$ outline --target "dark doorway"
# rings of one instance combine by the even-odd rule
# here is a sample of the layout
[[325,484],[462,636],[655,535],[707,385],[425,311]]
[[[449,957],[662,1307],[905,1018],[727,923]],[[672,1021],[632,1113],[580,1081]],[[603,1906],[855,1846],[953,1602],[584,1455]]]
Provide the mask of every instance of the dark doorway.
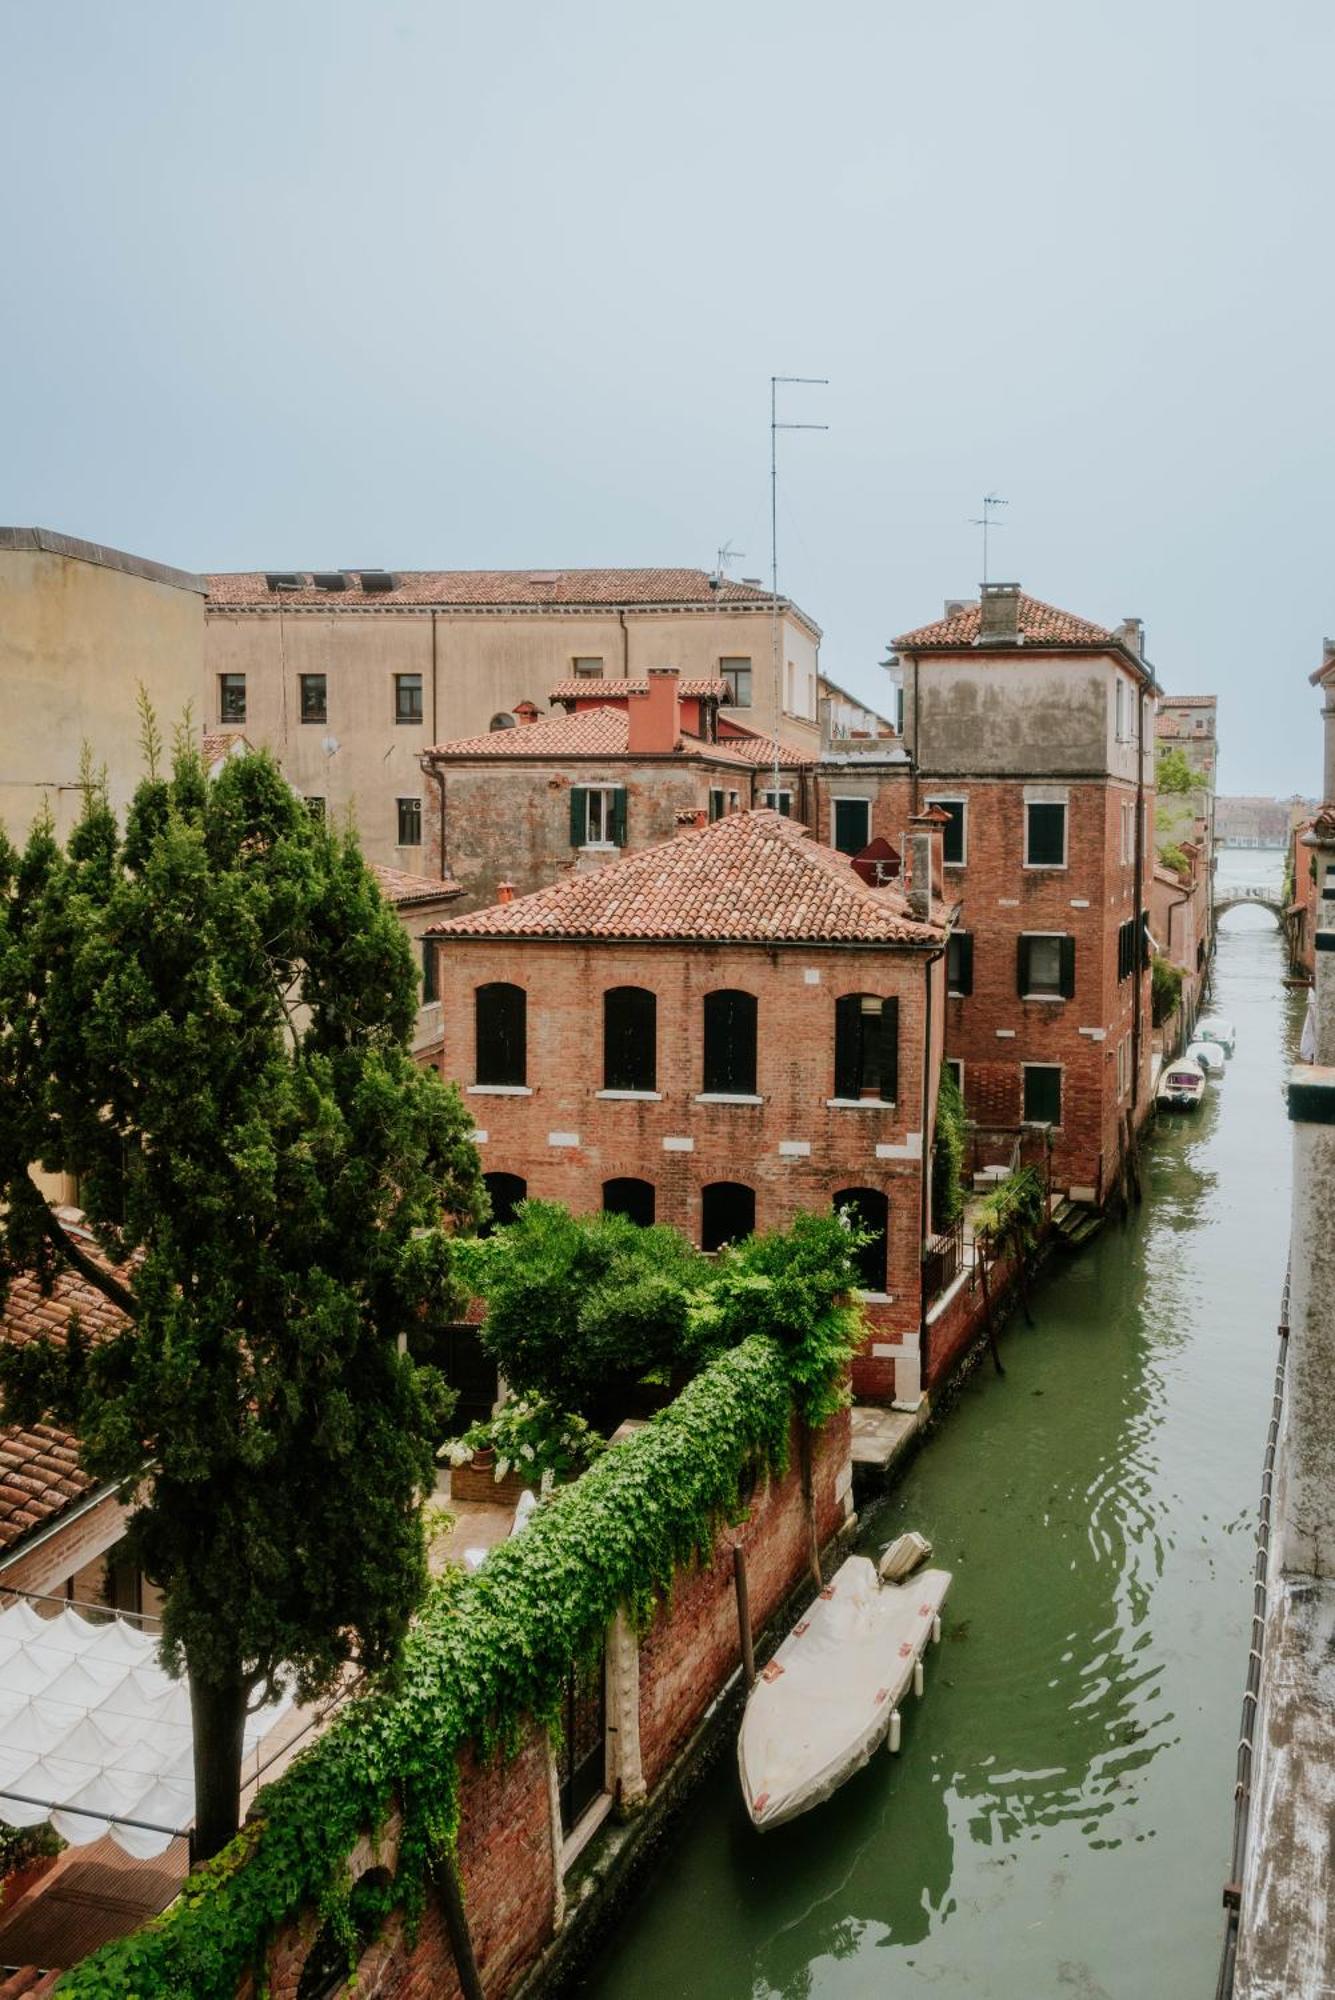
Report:
[[480,1233],[488,1235],[513,1221],[518,1206],[527,1196],[527,1186],[524,1178],[508,1173],[495,1172],[483,1174],[483,1179],[491,1205],[491,1218]]
[[631,986],[609,989],[604,995],[604,1089],[646,1091],[656,1090],[656,996],[652,991]]
[[618,1214],[642,1226],[652,1225],[655,1220],[655,1187],[647,1181],[630,1177],[610,1179],[602,1184],[602,1204],[604,1212]]
[[702,1191],[701,1248],[707,1252],[716,1251],[728,1243],[740,1240],[753,1233],[755,1226],[755,1191],[744,1184],[722,1182],[706,1185]]
[[869,1292],[882,1293],[887,1290],[887,1253],[889,1206],[887,1196],[879,1190],[867,1188],[851,1188],[836,1192],[833,1205],[837,1213],[845,1214],[858,1229],[870,1235],[872,1240],[861,1246],[855,1254],[861,1288]]
[[563,1689],[558,1775],[562,1829],[567,1836],[606,1787],[606,1711],[604,1659],[601,1652],[595,1664],[570,1670]]
[[756,996],[741,990],[723,989],[708,993],[704,999],[703,1091],[711,1094],[754,1095],[756,1086],[757,1005]]
[[504,982],[493,982],[477,987],[475,995],[476,1021],[476,1059],[475,1082],[482,1085],[521,1087],[526,1084],[526,993],[522,987]]

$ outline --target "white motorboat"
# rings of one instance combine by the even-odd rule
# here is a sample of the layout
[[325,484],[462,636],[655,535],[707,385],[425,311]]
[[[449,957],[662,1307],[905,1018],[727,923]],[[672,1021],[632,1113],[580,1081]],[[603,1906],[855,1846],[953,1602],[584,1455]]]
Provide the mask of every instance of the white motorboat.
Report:
[[1216,1043],[1223,1048],[1227,1056],[1231,1058],[1236,1051],[1236,1025],[1222,1017],[1208,1015],[1197,1023],[1195,1033],[1198,1040]]
[[1193,1109],[1199,1106],[1204,1096],[1206,1087],[1206,1073],[1199,1063],[1184,1058],[1180,1058],[1166,1067],[1157,1089],[1156,1098],[1159,1107],[1169,1109]]
[[836,1788],[866,1764],[883,1741],[897,1751],[900,1738],[900,1702],[910,1686],[923,1693],[923,1655],[929,1642],[940,1638],[940,1610],[952,1579],[946,1570],[926,1569],[900,1583],[882,1582],[869,1558],[853,1555],[846,1560],[758,1677],[747,1702],[737,1745],[742,1791],[753,1823],[761,1831],[780,1825],[829,1798]]
[[1191,1041],[1185,1053],[1187,1060],[1195,1062],[1210,1076],[1222,1075],[1227,1063],[1226,1051],[1221,1044],[1205,1039]]

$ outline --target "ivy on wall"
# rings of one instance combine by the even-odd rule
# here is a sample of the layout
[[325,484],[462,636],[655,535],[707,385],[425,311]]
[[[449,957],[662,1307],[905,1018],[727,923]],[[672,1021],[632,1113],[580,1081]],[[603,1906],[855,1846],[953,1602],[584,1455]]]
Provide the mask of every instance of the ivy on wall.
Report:
[[713,1362],[643,1429],[607,1450],[576,1484],[564,1489],[471,1577],[456,1572],[434,1588],[407,1643],[395,1686],[349,1704],[326,1734],[261,1794],[260,1813],[225,1851],[184,1885],[181,1897],[159,1920],[71,1969],[56,1991],[83,2000],[231,2000],[248,1968],[261,1975],[265,1949],[280,1925],[308,1906],[328,1914],[347,1904],[346,1860],[362,1834],[381,1828],[397,1795],[403,1820],[392,1902],[416,1919],[432,1859],[455,1842],[459,1809],[458,1758],[467,1743],[482,1756],[517,1745],[527,1720],[554,1725],[569,1664],[594,1657],[619,1606],[645,1628],[679,1566],[709,1553],[719,1524],[738,1516],[756,1469],[784,1470],[792,1418],[818,1425],[846,1399],[845,1369],[861,1330],[858,1311],[847,1303],[848,1272],[830,1219],[811,1217],[780,1237],[754,1238],[720,1263],[697,1307],[725,1339],[745,1323],[758,1328]]

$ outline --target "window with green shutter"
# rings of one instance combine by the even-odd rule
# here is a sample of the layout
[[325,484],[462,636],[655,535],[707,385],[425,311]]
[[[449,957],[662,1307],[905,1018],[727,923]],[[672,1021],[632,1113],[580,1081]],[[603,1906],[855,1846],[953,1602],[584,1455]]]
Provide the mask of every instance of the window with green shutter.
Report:
[[475,1081],[480,1085],[524,1086],[526,1082],[526,992],[522,987],[506,982],[491,982],[478,987],[475,994],[476,1060]]
[[570,795],[570,837],[572,846],[624,846],[626,841],[626,795],[624,787],[592,786],[574,786]]
[[720,989],[704,995],[703,1091],[707,1094],[755,1095],[757,1064],[757,1002],[755,996],[742,990]]
[[1075,991],[1075,940],[1073,936],[1062,934],[1021,934],[1018,940],[1017,991],[1021,998],[1073,998]]
[[969,997],[973,990],[973,965],[974,939],[972,934],[958,930],[950,935],[947,948],[947,990],[952,996]]
[[835,1097],[849,1102],[872,1097],[893,1103],[897,1095],[898,1049],[898,998],[855,993],[841,996],[836,1001],[835,1046]]
[[1023,1122],[1060,1126],[1062,1074],[1060,1066],[1028,1064],[1023,1066]]

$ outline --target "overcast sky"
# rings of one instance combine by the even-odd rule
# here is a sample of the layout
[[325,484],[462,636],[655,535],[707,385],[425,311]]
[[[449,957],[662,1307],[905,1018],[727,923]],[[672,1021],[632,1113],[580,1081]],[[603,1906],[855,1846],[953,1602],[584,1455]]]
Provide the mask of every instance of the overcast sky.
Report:
[[80,534],[189,567],[711,565],[724,542],[743,552],[732,573],[768,576],[768,376],[828,375],[830,388],[788,392],[784,413],[831,427],[781,438],[780,582],[823,626],[826,671],[874,698],[886,640],[977,587],[981,495],[1007,497],[990,572],[1108,625],[1136,613],[1167,689],[1219,692],[1224,790],[1307,791],[1319,783],[1318,702],[1305,680],[1335,619],[1331,539],[1335,6],[1319,0],[838,0],[519,5],[373,0],[52,0],[5,8],[0,28],[0,147],[6,183],[0,519]]

